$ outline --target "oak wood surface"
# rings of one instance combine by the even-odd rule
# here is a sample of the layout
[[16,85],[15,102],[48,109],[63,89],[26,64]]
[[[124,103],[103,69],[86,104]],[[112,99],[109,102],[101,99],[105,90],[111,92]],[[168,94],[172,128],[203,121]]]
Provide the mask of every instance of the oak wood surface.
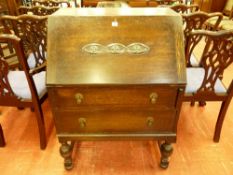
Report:
[[[172,152],[171,142],[176,142],[176,131],[180,108],[180,98],[183,93],[186,82],[182,24],[182,17],[170,9],[139,9],[133,9],[129,10],[104,8],[105,9],[83,9],[77,10],[71,9],[59,10],[49,17],[48,28],[48,49],[47,82],[49,97],[52,108],[58,139],[61,144],[60,153],[64,160],[64,165],[67,170],[72,169],[73,165],[72,155],[73,147],[68,141],[93,140],[139,139],[146,139],[153,138],[157,140],[162,140],[160,165],[163,169],[168,167],[168,158]],[[139,51],[141,47],[143,52]]]
[[[176,126],[174,126],[175,120],[175,109],[158,109],[156,110],[152,108],[113,107],[111,109],[107,108],[96,108],[94,107],[87,110],[58,110],[54,113],[58,116],[55,117],[60,121],[56,122],[57,132],[59,134],[69,133],[70,134],[82,133],[109,134],[130,133],[134,132],[134,134],[141,133],[155,133],[162,134],[165,132],[172,132]],[[85,118],[85,125],[87,126],[82,127],[78,119]],[[150,119],[155,121],[149,121]]]
[[[82,9],[78,10],[70,9],[61,9],[53,15],[49,17],[48,28],[49,28],[48,35],[48,58],[47,85],[90,84],[100,85],[113,84],[174,84],[178,82],[184,85],[185,81],[183,53],[181,51],[183,47],[183,36],[181,32],[182,22],[181,17],[170,9],[154,9],[150,8],[143,10],[137,9],[132,9],[128,12],[120,9]],[[150,50],[148,54],[134,55],[126,53],[120,54],[112,54],[108,53],[102,54],[95,54],[91,55],[82,51],[82,47],[91,43],[98,43],[105,46],[112,43],[120,43],[126,46],[136,42],[140,42],[149,46]],[[119,27],[112,27],[112,22],[117,20]],[[103,16],[98,15],[93,17],[99,10]],[[144,18],[139,16],[144,14]],[[62,63],[65,59],[66,64]],[[63,32],[68,30],[70,32]]]
[[[68,87],[58,88],[54,89],[51,93],[54,98],[50,100],[52,100],[56,107],[60,108],[60,107],[64,108],[69,107],[79,107],[97,105],[125,105],[152,106],[157,106],[174,107],[176,101],[177,87],[159,86],[123,86],[89,87],[81,87],[70,88]],[[77,94],[82,94],[83,96],[82,102],[78,105],[75,96]],[[157,94],[156,101],[154,105],[151,102],[150,94],[155,93]]]

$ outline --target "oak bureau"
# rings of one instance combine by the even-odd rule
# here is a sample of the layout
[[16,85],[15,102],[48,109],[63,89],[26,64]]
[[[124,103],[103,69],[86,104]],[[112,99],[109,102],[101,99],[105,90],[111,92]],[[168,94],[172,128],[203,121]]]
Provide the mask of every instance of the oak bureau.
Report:
[[138,140],[142,139],[155,140],[159,142],[161,153],[161,168],[167,168],[169,163],[169,157],[173,151],[171,143],[176,142],[176,131],[181,105],[181,99],[185,87],[186,81],[182,25],[182,20],[180,15],[167,8],[83,8],[79,9],[61,9],[48,18],[48,52],[47,75],[47,86],[58,138],[61,144],[60,151],[66,169],[71,169],[73,165],[71,156],[74,142],[89,140]]

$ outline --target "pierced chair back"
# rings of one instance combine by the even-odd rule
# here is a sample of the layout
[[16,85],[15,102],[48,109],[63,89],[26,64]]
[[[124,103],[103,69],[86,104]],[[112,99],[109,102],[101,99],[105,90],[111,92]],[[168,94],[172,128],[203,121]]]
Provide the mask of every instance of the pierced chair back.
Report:
[[3,24],[6,33],[12,33],[11,29],[13,29],[14,34],[20,38],[22,39],[24,50],[24,52],[28,59],[28,63],[30,68],[33,68],[44,65],[46,60],[47,42],[47,16],[41,16],[31,15],[23,14],[25,15],[13,16],[9,16],[5,15],[0,18]]
[[199,11],[199,6],[196,4],[187,5],[185,4],[176,4],[169,7],[178,13],[185,14],[196,12]]
[[214,141],[218,142],[220,138],[220,134],[224,118],[228,107],[233,95],[233,80],[228,88],[222,83],[221,79],[225,69],[233,63],[233,30],[229,31],[217,31],[219,32],[201,30],[199,31],[192,31],[188,36],[187,40],[186,57],[190,58],[192,53],[194,49],[200,42],[202,38],[205,38],[204,45],[204,49],[200,59],[201,67],[187,67],[187,83],[184,101],[222,101],[222,105],[220,111],[216,125],[214,137]]
[[37,6],[30,6],[32,7],[26,6],[20,6],[18,9],[19,16],[20,15],[27,14],[31,14],[41,16],[45,16],[50,15],[57,11],[60,8],[58,7],[53,7]]
[[27,107],[33,108],[35,110],[40,139],[40,148],[45,150],[46,144],[46,139],[45,130],[44,119],[41,107],[42,102],[47,98],[47,92],[45,84],[45,71],[37,69],[37,72],[31,72],[28,66],[26,58],[23,49],[22,45],[22,41],[17,36],[10,34],[4,34],[0,36],[0,43],[10,43],[14,49],[16,53],[20,63],[22,66],[23,70],[16,70],[12,71],[9,67],[7,62],[1,56],[0,61],[0,105],[3,106]]
[[206,21],[211,18],[217,17],[218,18],[214,27],[215,31],[216,30],[221,21],[223,17],[222,13],[218,12],[213,13],[199,12],[193,12],[195,13],[187,14],[183,14],[182,16],[184,20],[184,33],[186,37],[190,31],[194,30],[203,29],[204,26],[205,28]]
[[57,0],[59,1],[51,0],[33,0],[32,3],[33,6],[39,6],[37,5],[41,6],[56,7],[71,7],[71,5],[69,1],[63,0]]
[[[205,29],[206,27],[206,23],[209,19],[216,18],[217,18],[216,22],[214,26],[215,31],[216,30],[221,21],[223,17],[222,13],[218,12],[213,13],[197,12],[193,12],[195,13],[186,14],[182,14],[184,24],[183,25],[185,44],[185,50],[187,47],[187,42],[186,42],[188,35],[189,37],[190,32],[194,30]],[[191,60],[188,58],[186,58],[187,66],[192,66]]]

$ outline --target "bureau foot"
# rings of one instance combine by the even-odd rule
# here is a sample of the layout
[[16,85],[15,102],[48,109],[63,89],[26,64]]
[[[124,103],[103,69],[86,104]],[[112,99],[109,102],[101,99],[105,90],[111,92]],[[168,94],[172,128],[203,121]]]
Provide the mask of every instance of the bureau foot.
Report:
[[64,166],[66,170],[71,170],[73,167],[72,155],[73,147],[74,144],[73,143],[69,144],[66,142],[61,142],[60,153],[61,155],[64,159]]
[[171,155],[173,151],[173,149],[172,144],[168,143],[169,142],[164,142],[164,143],[160,145],[161,159],[160,163],[160,167],[166,169],[168,167],[169,163],[169,158]]

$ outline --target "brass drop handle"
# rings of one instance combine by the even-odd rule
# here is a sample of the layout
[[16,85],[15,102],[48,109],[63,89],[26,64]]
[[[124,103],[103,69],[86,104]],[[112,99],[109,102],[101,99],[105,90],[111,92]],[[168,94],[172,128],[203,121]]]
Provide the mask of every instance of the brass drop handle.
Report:
[[78,122],[79,120],[79,124],[80,128],[85,128],[86,126],[86,119],[84,118],[79,118]]
[[147,126],[150,127],[154,124],[154,118],[152,117],[148,117],[147,120]]
[[76,92],[75,97],[77,104],[81,104],[83,100],[84,97],[83,96],[81,93],[77,93]]
[[152,104],[155,104],[157,100],[158,96],[158,94],[154,92],[150,94],[150,100]]

